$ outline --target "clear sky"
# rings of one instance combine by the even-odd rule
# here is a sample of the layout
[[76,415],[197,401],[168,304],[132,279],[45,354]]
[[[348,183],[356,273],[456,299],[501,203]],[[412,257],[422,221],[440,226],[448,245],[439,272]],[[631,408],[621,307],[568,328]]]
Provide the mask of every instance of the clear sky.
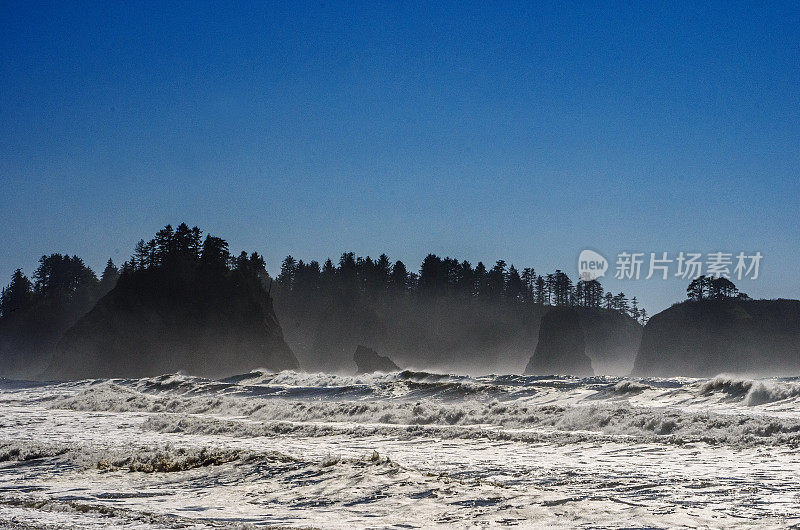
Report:
[[[136,241],[167,223],[186,222],[229,240],[233,249],[263,252],[272,273],[287,253],[306,260],[338,256],[344,249],[371,256],[384,252],[416,269],[427,252],[490,263],[498,259],[544,272],[561,268],[575,278],[578,252],[590,247],[614,261],[618,252],[763,252],[760,279],[741,284],[754,297],[800,297],[800,227],[800,2],[652,2],[552,3],[461,2],[185,3],[167,8],[160,2],[37,3],[0,1],[0,276],[5,284],[17,266],[32,274],[39,256],[52,252],[76,253],[98,270],[109,256],[119,263],[128,257]],[[639,297],[651,313],[683,297],[684,280],[610,280],[603,285]]]

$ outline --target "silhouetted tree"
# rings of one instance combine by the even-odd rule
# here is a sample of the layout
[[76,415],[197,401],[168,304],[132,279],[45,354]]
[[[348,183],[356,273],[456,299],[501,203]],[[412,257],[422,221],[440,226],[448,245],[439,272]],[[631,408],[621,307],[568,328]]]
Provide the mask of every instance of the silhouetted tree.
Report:
[[362,292],[368,297],[374,299],[381,296],[387,284],[389,262],[387,257],[384,253],[377,261],[373,261],[368,255],[365,259],[358,258],[357,264]]
[[293,286],[295,275],[297,268],[297,261],[289,254],[283,261],[281,265],[280,272],[277,278],[277,282],[284,287],[290,290]]
[[691,281],[686,291],[688,298],[699,301],[708,297],[710,295],[712,278],[701,275]]
[[559,270],[556,271],[552,278],[552,290],[555,301],[555,305],[560,306],[565,306],[570,304],[571,299],[572,283],[570,279],[566,274]]
[[148,268],[152,265],[150,260],[151,250],[142,238],[137,243],[134,250],[134,254],[131,259],[131,264],[133,268],[139,270]]
[[458,265],[458,278],[456,284],[456,289],[460,297],[468,299],[476,295],[476,276],[475,271],[469,261],[465,260]]
[[81,290],[97,288],[98,281],[93,271],[85,265],[82,259],[77,256],[72,256],[57,254],[52,254],[48,256],[42,256],[39,261],[39,266],[33,274],[34,282],[34,291],[41,296],[53,298],[58,297],[69,301]]
[[507,274],[506,267],[506,262],[503,260],[498,260],[493,268],[488,272],[486,285],[488,297],[493,300],[499,300],[504,292],[505,288]]
[[521,278],[523,285],[523,300],[528,303],[534,302],[535,284],[537,276],[533,268],[527,267],[522,270]]
[[199,260],[201,255],[202,247],[202,232],[196,225],[191,229],[191,233],[189,239],[189,252],[191,256],[195,262]]
[[381,254],[375,264],[375,275],[376,283],[382,286],[388,286],[391,272],[391,263],[388,256],[385,254]]
[[228,244],[226,240],[213,236],[207,235],[203,243],[200,261],[200,266],[206,273],[217,274],[227,271],[231,259]]
[[488,271],[483,263],[479,261],[475,268],[474,275],[474,292],[476,296],[486,297],[489,293],[489,286]]
[[[282,263],[278,281],[282,288],[297,299],[309,300],[318,292],[327,298],[320,306],[328,307],[331,302],[344,303],[344,311],[375,303],[383,304],[399,293],[408,293],[412,297],[423,297],[427,299],[448,299],[474,303],[500,303],[575,306],[613,309],[626,314],[631,312],[627,298],[621,293],[615,296],[605,292],[598,280],[579,281],[574,287],[569,276],[559,269],[545,276],[537,275],[533,268],[524,268],[521,275],[514,264],[507,268],[505,260],[498,260],[490,271],[480,261],[474,269],[468,261],[428,254],[421,263],[418,276],[409,272],[402,261],[396,261],[392,266],[387,255],[382,253],[377,260],[346,252],[341,255],[337,268],[329,258],[321,267],[317,262],[304,263],[289,256]],[[638,301],[633,315],[638,315]],[[243,254],[238,261],[246,259]]]
[[5,316],[10,315],[13,311],[23,310],[29,307],[32,302],[33,296],[33,284],[22,272],[18,267],[13,274],[10,284],[2,290],[2,295],[0,295],[0,316]]
[[159,266],[164,265],[174,249],[174,231],[171,225],[168,224],[162,229],[157,232],[154,241],[154,253],[152,259],[154,265]]
[[340,256],[339,267],[337,274],[338,284],[343,295],[349,300],[355,299],[359,293],[358,278],[358,268],[354,252],[345,252]]
[[294,271],[292,282],[293,289],[300,295],[306,297],[312,297],[320,289],[321,281],[321,270],[318,261],[312,261],[307,264],[301,260],[298,261]]
[[555,280],[555,274],[549,273],[544,277],[545,297],[545,304],[552,305],[554,304]]
[[256,252],[252,252],[249,259],[248,268],[249,273],[253,275],[260,280],[262,283],[270,279],[266,269],[266,263],[264,257]]
[[522,279],[514,265],[512,264],[509,269],[507,277],[506,294],[509,301],[524,301],[524,294],[525,290]]
[[604,295],[603,304],[604,309],[608,309],[609,310],[614,309],[615,305],[614,296],[611,292],[608,292]]
[[718,277],[710,280],[709,285],[709,297],[715,299],[736,298],[739,294],[738,290],[732,281],[724,277]]
[[446,270],[442,263],[442,259],[433,254],[428,254],[424,259],[421,265],[420,270],[418,284],[420,292],[424,294],[435,295],[443,291],[443,288],[446,284]]
[[395,263],[392,268],[390,279],[390,284],[396,292],[405,292],[409,286],[409,282],[407,270],[403,262],[398,260]]
[[547,304],[547,289],[545,279],[542,275],[537,275],[535,280],[534,287],[534,295],[535,303],[541,306]]
[[[176,267],[181,271],[185,272],[193,268],[198,261],[197,244],[195,238],[199,236],[200,230],[196,227],[190,229],[186,223],[182,223],[175,229],[174,233],[168,241],[166,251],[162,259],[164,265]],[[162,238],[169,238],[169,233],[165,227],[166,234],[162,235]]]
[[627,298],[624,293],[619,293],[613,297],[613,303],[612,308],[624,314],[629,314],[629,302]]
[[640,310],[638,306],[638,301],[636,297],[635,296],[631,299],[630,310],[630,316],[636,320],[639,321],[640,315]]
[[104,295],[113,289],[117,283],[120,273],[118,269],[113,262],[111,258],[109,258],[105,268],[101,276],[99,290],[100,288],[100,296]]
[[601,284],[596,280],[580,280],[575,287],[576,298],[578,305],[595,308],[601,306],[603,295],[603,289]]
[[587,307],[600,307],[604,294],[604,290],[600,282],[596,280],[589,280],[585,285],[585,290],[588,302]]
[[320,280],[322,289],[328,292],[334,289],[335,285],[337,272],[332,260],[328,258],[323,265],[321,271],[321,276]]

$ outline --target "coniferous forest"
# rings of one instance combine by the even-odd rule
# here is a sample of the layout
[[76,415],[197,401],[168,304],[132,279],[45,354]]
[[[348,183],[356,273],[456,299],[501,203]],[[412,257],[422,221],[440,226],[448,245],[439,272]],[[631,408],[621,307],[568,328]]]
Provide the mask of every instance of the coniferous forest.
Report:
[[[3,374],[16,377],[90,377],[99,370],[116,377],[141,370],[160,373],[193,367],[200,373],[226,373],[223,353],[231,355],[231,366],[237,365],[246,371],[259,366],[268,366],[272,356],[276,356],[275,368],[296,366],[296,362],[282,339],[265,286],[269,284],[263,258],[256,253],[231,256],[226,241],[181,223],[174,230],[170,224],[158,231],[152,240],[138,242],[132,256],[119,269],[109,260],[100,279],[79,257],[54,254],[42,257],[31,281],[19,270],[15,271],[9,285],[3,289],[0,319],[0,357]],[[242,365],[246,352],[240,355],[221,344],[227,342],[233,345],[238,341],[242,350],[250,350],[250,365]],[[103,366],[91,366],[90,359],[103,358]],[[258,343],[270,345],[268,351],[260,352]],[[205,351],[216,342],[213,351]]]
[[520,270],[500,259],[489,269],[480,261],[475,267],[468,261],[430,254],[425,257],[417,273],[408,270],[402,261],[391,262],[386,254],[381,254],[377,259],[357,257],[351,251],[341,255],[336,266],[329,257],[322,266],[316,260],[305,263],[289,255],[283,260],[277,280],[280,286],[299,296],[324,291],[360,293],[369,299],[393,293],[406,293],[413,297],[445,297],[465,300],[476,299],[486,304],[507,304],[520,303],[544,306],[564,306],[608,309],[618,311],[645,324],[648,313],[639,306],[636,296],[630,299],[623,293],[605,292],[598,280],[581,280],[575,283],[561,270],[539,276],[530,266]]
[[489,269],[481,261],[474,266],[468,261],[428,254],[417,271],[411,270],[400,260],[392,262],[385,253],[375,259],[344,252],[336,264],[329,258],[321,265],[316,261],[305,262],[288,255],[283,261],[273,291],[277,313],[289,342],[305,368],[319,370],[348,370],[354,347],[362,343],[388,354],[402,365],[418,368],[477,372],[496,371],[521,372],[535,348],[540,318],[551,306],[571,306],[580,311],[588,327],[589,346],[601,371],[623,372],[632,362],[641,325],[648,317],[635,298],[629,299],[623,294],[607,293],[597,280],[573,282],[562,270],[540,275],[530,266],[520,270],[500,259]]
[[31,280],[19,269],[15,271],[0,300],[0,353],[4,359],[4,372],[32,375],[58,361],[57,344],[71,327],[117,285],[123,286],[145,282],[180,282],[200,291],[214,290],[221,278],[234,278],[270,295],[287,340],[305,368],[312,370],[351,371],[353,351],[358,344],[365,344],[392,355],[405,366],[430,369],[482,371],[521,371],[535,346],[540,318],[549,306],[571,306],[582,312],[589,328],[589,350],[596,349],[596,363],[617,372],[631,363],[640,326],[648,317],[635,298],[629,299],[623,294],[606,293],[598,281],[573,281],[562,271],[538,275],[533,268],[518,269],[499,259],[492,267],[429,254],[416,271],[382,253],[377,259],[357,257],[353,252],[343,253],[335,265],[332,260],[306,262],[287,256],[274,279],[267,273],[264,258],[257,253],[230,254],[227,241],[181,223],[175,228],[168,224],[150,240],[140,240],[119,270],[110,258],[100,278],[77,256],[54,254],[42,256]]

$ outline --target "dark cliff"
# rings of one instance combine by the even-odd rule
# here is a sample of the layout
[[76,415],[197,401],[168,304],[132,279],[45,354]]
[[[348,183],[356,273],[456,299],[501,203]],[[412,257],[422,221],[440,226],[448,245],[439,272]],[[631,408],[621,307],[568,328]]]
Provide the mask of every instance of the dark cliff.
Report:
[[[317,296],[311,304],[289,293],[279,293],[276,302],[276,311],[282,324],[287,340],[305,368],[311,370],[349,372],[354,349],[360,344],[369,344],[378,351],[391,351],[393,360],[401,366],[422,370],[481,374],[492,373],[519,373],[530,360],[537,343],[541,317],[553,308],[536,304],[508,304],[491,306],[475,300],[457,300],[441,299],[431,303],[406,297],[390,298],[382,303],[349,303],[339,298],[328,300]],[[590,357],[597,374],[626,375],[631,371],[641,336],[642,326],[631,318],[616,311],[598,308],[574,308],[580,316],[586,342],[586,355]]]
[[121,278],[117,286],[99,301],[95,307],[66,332],[56,347],[53,362],[45,375],[60,379],[115,377],[141,377],[181,371],[203,376],[218,376],[242,373],[259,367],[275,370],[298,368],[297,360],[285,342],[269,296],[258,281],[234,270],[223,275],[205,276],[199,273],[175,274],[163,269],[139,270]]
[[586,342],[586,354],[591,360],[595,374],[612,375],[626,375],[630,373],[641,341],[643,326],[633,318],[618,311],[594,308],[575,308],[579,315]]
[[66,330],[70,328],[78,319],[89,311],[94,301],[89,297],[83,297],[75,301],[67,302],[56,300],[46,300],[32,307],[17,311],[0,320],[0,377],[23,379],[36,379],[51,361],[56,344]]
[[388,372],[399,371],[400,369],[389,357],[380,355],[372,349],[359,345],[354,352],[353,360],[357,365],[357,374],[361,374],[370,373],[378,371],[383,372]]
[[525,374],[543,375],[564,374],[586,377],[594,375],[590,358],[586,354],[586,343],[579,313],[571,308],[554,308],[546,313],[542,319],[539,331],[539,336],[535,351],[525,370]]
[[474,301],[439,300],[433,304],[402,297],[383,303],[350,303],[341,296],[330,300],[315,298],[313,303],[306,303],[286,293],[276,296],[276,312],[281,322],[288,342],[306,370],[351,373],[353,351],[360,344],[368,344],[379,352],[392,352],[392,360],[405,368],[447,372],[486,373],[510,373],[519,371],[529,359],[535,345],[541,310],[539,306],[527,307],[522,305],[485,307]]
[[800,300],[746,300],[719,300],[689,301],[673,306],[653,316],[645,327],[644,332],[633,370],[633,375],[660,376],[689,376],[704,377],[726,372],[760,375],[795,375],[800,373]]

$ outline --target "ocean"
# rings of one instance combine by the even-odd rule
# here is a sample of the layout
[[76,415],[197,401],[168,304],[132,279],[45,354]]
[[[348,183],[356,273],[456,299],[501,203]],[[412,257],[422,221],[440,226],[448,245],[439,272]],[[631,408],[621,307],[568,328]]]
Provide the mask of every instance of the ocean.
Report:
[[318,373],[256,371],[216,381],[176,373],[153,378],[48,382],[0,381],[0,528],[204,528],[293,527],[300,528],[561,527],[566,528],[785,527],[800,523],[800,378],[753,379],[723,375],[710,379],[675,378],[549,377],[510,375],[465,376],[412,372],[346,376]]

